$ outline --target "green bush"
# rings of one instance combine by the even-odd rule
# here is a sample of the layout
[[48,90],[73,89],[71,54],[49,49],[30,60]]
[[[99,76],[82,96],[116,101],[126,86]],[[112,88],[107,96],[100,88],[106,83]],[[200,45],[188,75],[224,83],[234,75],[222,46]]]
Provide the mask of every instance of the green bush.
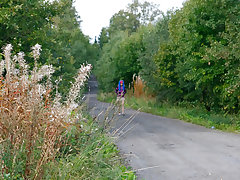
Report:
[[175,13],[170,20],[169,25],[170,38],[173,42],[175,49],[172,53],[174,54],[177,60],[174,71],[173,72],[177,74],[177,80],[183,93],[182,94],[182,98],[188,101],[194,101],[198,100],[201,103],[203,103],[207,110],[221,110],[232,113],[239,113],[239,92],[240,88],[239,83],[239,40],[240,36],[238,29],[239,29],[240,15],[240,2],[232,0],[215,1],[215,0],[204,1],[200,0],[190,0],[185,2],[183,8]]

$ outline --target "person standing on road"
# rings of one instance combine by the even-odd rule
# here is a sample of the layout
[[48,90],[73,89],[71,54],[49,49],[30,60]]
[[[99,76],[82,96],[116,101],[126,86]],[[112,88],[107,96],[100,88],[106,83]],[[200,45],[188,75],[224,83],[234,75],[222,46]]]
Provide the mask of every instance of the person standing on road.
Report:
[[124,110],[124,103],[125,99],[124,96],[126,93],[125,84],[124,86],[124,81],[122,80],[120,80],[118,84],[118,87],[116,88],[117,98],[117,102],[119,109],[118,107],[119,113],[119,115],[121,115],[120,110],[120,106],[122,106],[122,113],[123,117],[125,115]]

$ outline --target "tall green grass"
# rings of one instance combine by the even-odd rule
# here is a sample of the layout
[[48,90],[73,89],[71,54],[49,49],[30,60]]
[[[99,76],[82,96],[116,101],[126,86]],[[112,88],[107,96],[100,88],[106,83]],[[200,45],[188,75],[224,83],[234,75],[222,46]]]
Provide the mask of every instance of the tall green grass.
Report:
[[87,122],[82,122],[78,125],[82,128],[76,126],[72,127],[65,135],[63,141],[65,145],[60,150],[60,157],[54,162],[49,163],[47,167],[47,171],[45,173],[45,179],[54,179],[75,180],[82,179],[86,180],[99,179],[106,179],[132,180],[136,179],[135,174],[124,166],[123,158],[119,155],[119,151],[116,146],[111,139],[102,128],[99,128],[99,125],[95,122],[89,117]]
[[[210,112],[199,106],[185,103],[185,104],[174,105],[167,102],[160,102],[162,103],[157,102],[155,98],[149,98],[142,96],[137,98],[131,94],[126,94],[125,105],[127,108],[138,109],[140,108],[140,111],[157,115],[172,118],[178,119],[195,124],[203,126],[210,128],[218,129],[230,132],[240,132],[240,119],[239,115],[226,115],[219,112],[219,113],[211,111]],[[116,97],[114,93],[106,93],[100,92],[97,97],[99,101],[110,102],[114,101]]]

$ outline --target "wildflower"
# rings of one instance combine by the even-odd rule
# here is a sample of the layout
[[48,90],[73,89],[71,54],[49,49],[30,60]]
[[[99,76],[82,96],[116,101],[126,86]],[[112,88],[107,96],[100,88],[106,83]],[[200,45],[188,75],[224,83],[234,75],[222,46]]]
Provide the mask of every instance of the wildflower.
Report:
[[89,74],[92,67],[92,65],[90,64],[87,65],[85,66],[86,65],[81,65],[81,67],[78,72],[78,74],[75,78],[75,82],[71,84],[73,85],[72,86],[69,92],[69,93],[66,103],[69,108],[68,111],[70,112],[75,108],[77,107],[70,104],[74,104],[74,101],[79,97],[79,93],[82,85],[83,87],[84,83],[84,80],[85,82]]
[[38,81],[43,80],[41,79],[45,76],[47,76],[48,79],[50,79],[52,74],[53,74],[55,70],[54,70],[52,65],[45,65],[41,67],[37,73]]
[[12,49],[13,48],[11,44],[7,44],[7,45],[4,49],[4,54],[10,54],[10,53]]
[[1,77],[4,71],[5,62],[2,60],[0,63],[0,77]]
[[6,79],[7,83],[9,83],[10,79],[10,72],[11,64],[11,60],[10,56],[11,56],[12,45],[10,44],[8,44],[4,49],[5,61],[6,65],[5,63],[7,72]]
[[40,51],[42,50],[41,47],[41,45],[37,44],[31,48],[33,50],[32,53],[35,60],[39,59],[40,55]]

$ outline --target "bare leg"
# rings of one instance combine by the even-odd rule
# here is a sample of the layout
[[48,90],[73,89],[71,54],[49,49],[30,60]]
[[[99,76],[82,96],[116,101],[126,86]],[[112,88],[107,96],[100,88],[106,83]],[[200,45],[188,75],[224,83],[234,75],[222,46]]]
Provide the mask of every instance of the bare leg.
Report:
[[118,96],[116,103],[117,107],[117,110],[120,116],[121,103],[121,100]]
[[119,116],[121,113],[121,100],[119,100],[118,105]]
[[122,99],[122,114],[124,114],[124,99]]

